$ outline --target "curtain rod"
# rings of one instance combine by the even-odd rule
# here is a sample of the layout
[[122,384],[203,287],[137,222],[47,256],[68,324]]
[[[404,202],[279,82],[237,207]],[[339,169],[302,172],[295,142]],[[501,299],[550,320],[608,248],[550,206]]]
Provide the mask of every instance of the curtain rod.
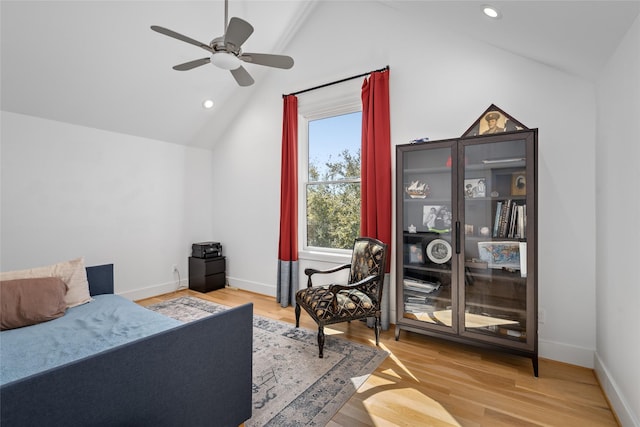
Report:
[[307,92],[322,88],[354,79],[361,77],[366,76],[374,72],[380,72],[390,70],[388,65],[383,68],[371,71],[350,77],[335,81],[327,83],[317,86],[288,94],[287,95],[283,94],[283,97],[291,95],[296,95]]

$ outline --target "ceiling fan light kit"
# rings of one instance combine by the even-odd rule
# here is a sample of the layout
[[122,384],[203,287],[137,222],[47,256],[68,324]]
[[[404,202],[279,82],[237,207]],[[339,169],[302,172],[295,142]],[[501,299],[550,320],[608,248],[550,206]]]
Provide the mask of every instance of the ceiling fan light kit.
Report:
[[173,69],[180,71],[186,71],[210,63],[224,70],[229,70],[236,81],[241,86],[248,86],[254,83],[253,79],[243,66],[241,62],[284,69],[290,69],[294,63],[293,59],[289,56],[257,53],[242,53],[241,46],[255,30],[248,22],[236,17],[232,17],[227,24],[227,0],[225,0],[225,35],[215,38],[208,45],[163,27],[152,25],[151,29],[157,32],[176,39],[199,47],[212,54],[208,57],[194,60],[174,66]]
[[210,58],[211,63],[219,68],[226,70],[234,70],[241,66],[241,60],[236,56],[231,53],[215,53]]

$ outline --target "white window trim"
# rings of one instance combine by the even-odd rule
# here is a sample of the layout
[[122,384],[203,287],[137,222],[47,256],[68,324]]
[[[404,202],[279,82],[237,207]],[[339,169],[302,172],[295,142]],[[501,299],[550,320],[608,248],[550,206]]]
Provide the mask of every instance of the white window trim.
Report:
[[298,105],[298,177],[299,181],[298,190],[299,207],[298,212],[298,252],[299,258],[308,260],[341,263],[346,263],[350,262],[352,250],[313,247],[307,246],[306,207],[306,195],[305,191],[308,178],[308,123],[313,120],[362,111],[362,106],[360,96],[361,81],[357,79],[352,81],[331,87],[318,93],[312,92],[299,96]]

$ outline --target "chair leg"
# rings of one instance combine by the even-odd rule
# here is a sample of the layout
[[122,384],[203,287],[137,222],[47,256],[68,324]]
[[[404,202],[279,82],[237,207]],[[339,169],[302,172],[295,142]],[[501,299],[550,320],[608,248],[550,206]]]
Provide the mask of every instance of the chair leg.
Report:
[[318,338],[319,354],[319,358],[323,358],[323,349],[325,340],[324,329],[323,331],[323,326],[319,326],[318,333]]
[[296,323],[295,325],[297,329],[299,327],[299,323],[300,317],[301,309],[299,304],[296,304],[295,307],[295,312]]
[[380,345],[379,344],[379,340],[380,330],[381,321],[379,316],[376,316],[375,319],[375,323],[374,328],[375,334],[376,346]]

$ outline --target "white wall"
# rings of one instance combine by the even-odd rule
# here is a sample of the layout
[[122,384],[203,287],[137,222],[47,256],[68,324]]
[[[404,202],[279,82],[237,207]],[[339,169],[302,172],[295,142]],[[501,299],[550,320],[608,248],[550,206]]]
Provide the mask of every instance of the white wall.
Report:
[[637,266],[640,261],[640,230],[638,223],[640,216],[640,200],[636,188],[640,180],[640,148],[639,144],[640,122],[640,18],[638,18],[611,59],[599,82],[596,157],[596,214],[597,218],[596,237],[596,263],[597,339],[596,370],[599,379],[619,417],[623,426],[640,426],[640,339],[638,310],[640,302],[640,271]]
[[183,284],[187,283],[187,258],[190,254],[192,241],[208,240],[212,233],[212,153],[208,151],[72,125],[2,111],[1,158],[1,189],[0,266],[3,271],[39,266],[84,256],[87,265],[114,263],[115,291],[134,300],[175,290],[179,279],[172,271],[172,265],[177,263]]
[[460,136],[492,102],[529,127],[539,127],[539,304],[546,312],[546,323],[540,326],[540,356],[593,368],[595,344],[595,250],[593,231],[595,227],[595,90],[593,84],[507,52],[448,32],[446,28],[422,25],[419,16],[411,23],[380,3],[368,2],[366,14],[361,13],[361,2],[320,2],[314,11],[314,16],[286,50],[296,59],[296,67],[287,71],[275,70],[264,77],[263,86],[248,103],[245,111],[214,149],[214,182],[225,183],[217,186],[214,233],[225,244],[230,284],[275,296],[277,247],[278,243],[279,187],[282,104],[281,95],[389,65],[391,69],[391,135],[393,144],[401,144],[415,138],[427,136],[433,140]]

